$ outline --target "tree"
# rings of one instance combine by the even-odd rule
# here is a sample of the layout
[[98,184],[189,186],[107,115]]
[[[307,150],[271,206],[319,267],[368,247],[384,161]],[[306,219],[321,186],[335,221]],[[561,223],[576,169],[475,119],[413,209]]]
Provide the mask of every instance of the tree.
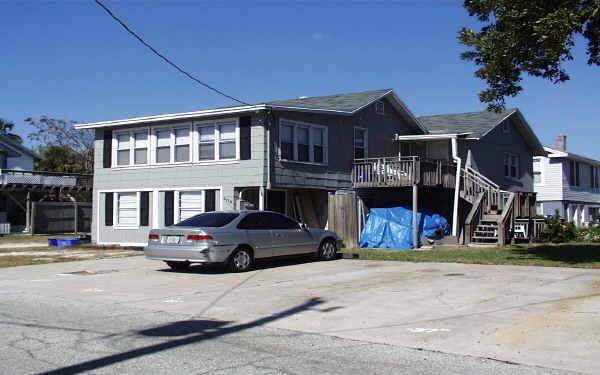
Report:
[[0,119],[0,134],[4,135],[9,138],[15,141],[16,142],[21,143],[23,142],[22,138],[18,135],[17,134],[9,133],[14,128],[15,124],[11,121],[5,120],[1,118]]
[[[28,135],[29,139],[37,144],[43,157],[45,152],[53,160],[69,160],[69,169],[76,170],[81,173],[93,173],[93,157],[94,135],[93,130],[77,130],[72,126],[77,122],[49,118],[43,115],[38,122],[30,117],[24,120],[38,130]],[[49,168],[59,168],[59,166],[52,161],[44,165]],[[48,171],[69,172],[67,170],[45,169]],[[40,168],[45,164],[39,163]]]
[[573,59],[571,51],[575,44],[575,35],[582,35],[587,41],[588,65],[600,65],[600,0],[465,0],[463,4],[471,16],[476,16],[482,22],[487,23],[478,33],[464,27],[459,31],[458,42],[474,49],[461,54],[461,59],[473,61],[479,68],[474,75],[486,81],[488,88],[478,94],[480,101],[488,104],[488,108],[499,111],[504,108],[506,97],[514,97],[523,89],[519,84],[523,72],[533,76],[549,80],[555,84],[569,80],[569,76],[563,67],[563,63]]
[[44,148],[40,148],[39,152],[43,159],[37,162],[36,161],[35,170],[40,171],[45,171],[69,173],[88,173],[89,171],[85,170],[81,164],[79,154],[67,146],[49,146]]

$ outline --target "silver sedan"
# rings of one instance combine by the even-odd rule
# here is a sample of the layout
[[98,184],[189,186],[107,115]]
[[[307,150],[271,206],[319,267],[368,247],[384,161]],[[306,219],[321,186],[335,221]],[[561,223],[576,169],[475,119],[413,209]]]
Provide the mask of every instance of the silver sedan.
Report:
[[149,259],[165,261],[172,269],[184,270],[192,263],[225,263],[232,272],[241,272],[249,270],[256,259],[290,255],[314,253],[322,260],[333,260],[342,242],[334,232],[320,229],[309,229],[306,225],[279,213],[266,211],[230,211],[228,212],[215,212],[200,214],[169,227],[151,230],[148,241],[148,245],[144,248],[145,256]]

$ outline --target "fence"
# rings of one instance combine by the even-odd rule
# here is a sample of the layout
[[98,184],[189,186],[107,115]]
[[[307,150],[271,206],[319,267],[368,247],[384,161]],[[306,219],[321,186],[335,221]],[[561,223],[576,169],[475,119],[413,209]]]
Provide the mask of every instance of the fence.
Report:
[[32,213],[31,234],[77,233],[91,233],[92,203],[74,202],[33,202],[32,207]]
[[329,218],[328,229],[336,233],[343,241],[343,247],[350,248],[358,247],[358,227],[357,202],[356,194],[352,192],[345,194],[334,194],[330,193],[328,199]]

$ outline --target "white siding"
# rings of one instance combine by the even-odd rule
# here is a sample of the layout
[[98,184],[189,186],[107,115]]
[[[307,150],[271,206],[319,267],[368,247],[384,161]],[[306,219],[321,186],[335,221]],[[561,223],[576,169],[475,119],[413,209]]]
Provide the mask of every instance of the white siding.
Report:
[[537,194],[537,201],[548,201],[563,200],[563,164],[560,160],[547,158],[548,157],[536,157],[536,159],[541,160],[533,165],[534,171],[541,170],[541,184],[534,183],[534,190]]

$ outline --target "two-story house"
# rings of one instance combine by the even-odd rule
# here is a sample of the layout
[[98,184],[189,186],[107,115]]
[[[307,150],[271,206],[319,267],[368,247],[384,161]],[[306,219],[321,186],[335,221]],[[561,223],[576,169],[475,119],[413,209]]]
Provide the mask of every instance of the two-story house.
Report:
[[[79,129],[95,129],[95,138],[93,240],[100,244],[142,245],[146,243],[150,228],[166,226],[201,212],[245,208],[266,209],[286,213],[306,222],[312,227],[325,227],[328,222],[328,193],[343,189],[386,186],[383,175],[403,181],[417,170],[428,178],[410,180],[443,188],[449,197],[449,216],[458,228],[458,199],[475,198],[474,190],[467,194],[458,194],[466,185],[454,181],[485,183],[486,189],[530,190],[531,172],[526,159],[539,152],[537,139],[518,111],[486,123],[488,133],[511,138],[498,143],[494,152],[487,154],[497,137],[452,129],[445,131],[428,131],[391,89],[316,97],[305,97],[257,104],[75,125]],[[487,170],[491,157],[497,165],[488,169],[494,178],[503,167],[498,161],[498,151],[520,156],[509,159],[508,172],[497,185],[474,169]],[[492,143],[478,147],[473,143],[481,139]],[[513,133],[504,133],[503,124],[510,128]],[[441,175],[441,170],[450,173],[451,179]],[[393,166],[388,159],[402,162]],[[442,158],[451,166],[442,167]]]
[[534,157],[534,188],[537,195],[537,210],[538,214],[546,216],[552,215],[557,211],[562,218],[573,222],[578,226],[585,226],[596,220],[600,207],[600,161],[566,151],[566,135],[558,135],[556,148],[544,147],[547,152],[547,156]]

